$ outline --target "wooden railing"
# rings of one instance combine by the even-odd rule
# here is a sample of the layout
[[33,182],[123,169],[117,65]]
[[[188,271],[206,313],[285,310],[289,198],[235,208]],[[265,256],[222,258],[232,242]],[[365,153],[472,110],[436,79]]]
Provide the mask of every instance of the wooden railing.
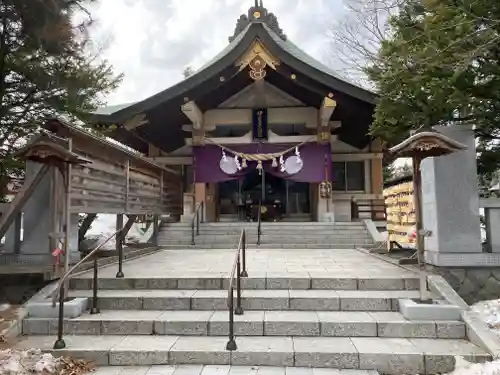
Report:
[[84,212],[88,213],[99,212],[113,213],[158,214],[165,213],[175,202],[176,189],[173,191],[169,188],[161,171],[142,170],[133,166],[127,161],[123,164],[115,163],[108,160],[101,160],[95,156],[85,155],[92,163],[74,166],[72,171],[71,190],[71,208],[73,212]]
[[[243,229],[240,236],[229,280],[227,306],[228,304],[229,318],[229,340],[226,346],[227,350],[232,351],[237,350],[237,346],[234,333],[234,315],[242,315],[244,312],[241,303],[241,291],[242,293],[241,280],[242,277],[248,277],[248,274],[246,270],[246,231]],[[236,307],[234,307],[234,283],[236,277]]]
[[375,221],[380,220],[382,221],[386,220],[386,206],[384,200],[367,200],[357,201],[353,199],[351,201],[351,220],[366,219],[370,219]]

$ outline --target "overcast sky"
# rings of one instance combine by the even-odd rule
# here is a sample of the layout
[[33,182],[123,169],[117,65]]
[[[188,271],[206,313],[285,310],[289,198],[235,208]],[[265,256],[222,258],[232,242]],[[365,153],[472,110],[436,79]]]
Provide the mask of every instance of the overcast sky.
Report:
[[[183,79],[182,72],[187,65],[196,69],[212,58],[227,45],[229,36],[233,34],[237,19],[253,5],[254,0],[101,0],[99,4],[91,9],[93,18],[97,21],[92,30],[93,39],[101,43],[106,42],[107,48],[103,55],[114,67],[116,72],[125,73],[125,78],[120,88],[108,98],[108,105],[132,102],[145,98],[170,86]],[[280,26],[291,40],[308,53],[327,65],[334,66],[335,62],[328,50],[328,30],[335,18],[341,16],[343,9],[342,0],[264,0],[264,6],[278,17]]]

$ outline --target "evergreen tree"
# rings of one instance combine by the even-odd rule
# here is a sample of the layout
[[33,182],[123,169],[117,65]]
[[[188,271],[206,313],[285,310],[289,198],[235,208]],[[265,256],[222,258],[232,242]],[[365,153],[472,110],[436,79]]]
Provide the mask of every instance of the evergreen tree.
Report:
[[[2,199],[9,176],[20,173],[21,165],[11,156],[28,137],[35,132],[45,118],[56,115],[63,115],[84,120],[89,112],[102,105],[102,96],[115,89],[121,80],[121,76],[115,76],[108,62],[98,60],[98,53],[92,52],[92,42],[88,34],[88,29],[92,22],[92,18],[85,7],[97,0],[1,0],[0,5],[0,161],[0,199]],[[75,14],[86,14],[85,21],[75,24]]]
[[500,166],[500,147],[498,143],[500,136],[500,2],[496,0],[404,0],[399,6],[397,14],[391,17],[389,37],[382,42],[377,61],[365,70],[380,92],[371,133],[392,142],[396,142],[407,136],[410,130],[436,125],[463,124],[473,125],[478,139],[479,171],[483,179],[488,180]]

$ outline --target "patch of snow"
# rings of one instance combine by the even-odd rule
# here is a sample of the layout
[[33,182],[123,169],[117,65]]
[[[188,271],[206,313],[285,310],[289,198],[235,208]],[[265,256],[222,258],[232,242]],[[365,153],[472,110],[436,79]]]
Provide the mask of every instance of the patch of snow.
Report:
[[491,300],[481,301],[471,306],[471,310],[475,311],[490,329],[500,338],[500,298],[495,300]]
[[455,356],[456,364],[455,370],[447,375],[500,375],[500,361],[498,360],[490,362],[482,363],[471,363],[459,356]]
[[0,350],[0,374],[5,375],[51,374],[57,374],[58,368],[61,363],[61,359],[53,357],[51,354],[43,353],[39,350],[24,350],[22,351],[18,350],[9,349],[5,350]]
[[56,357],[49,353],[44,353],[39,349],[18,350],[10,349],[0,350],[0,375],[76,375],[87,374],[93,370],[94,366],[87,361],[75,360],[70,358]]
[[[110,214],[98,214],[87,233],[88,237],[102,237],[104,240],[116,232],[116,215]],[[144,231],[146,224],[138,223],[133,224],[126,237],[126,242],[133,243],[146,243],[151,238],[153,231],[153,226],[152,224],[147,232]],[[115,239],[113,238],[104,245],[103,249],[115,249]]]

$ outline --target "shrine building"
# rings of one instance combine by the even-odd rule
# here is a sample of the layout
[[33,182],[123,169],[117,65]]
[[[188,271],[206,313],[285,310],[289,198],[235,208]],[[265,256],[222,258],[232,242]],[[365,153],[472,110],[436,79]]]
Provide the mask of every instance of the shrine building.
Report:
[[116,125],[110,136],[132,148],[181,173],[183,180],[183,196],[177,197],[183,213],[179,219],[190,217],[199,203],[203,202],[206,222],[255,220],[258,206],[267,220],[324,221],[349,221],[365,217],[377,219],[370,207],[383,200],[382,157],[381,142],[368,134],[374,110],[375,94],[348,81],[304,52],[289,40],[279,25],[277,17],[256,0],[246,15],[241,15],[225,49],[211,61],[183,81],[157,94],[136,103],[104,108],[96,112],[94,121],[101,126]]

